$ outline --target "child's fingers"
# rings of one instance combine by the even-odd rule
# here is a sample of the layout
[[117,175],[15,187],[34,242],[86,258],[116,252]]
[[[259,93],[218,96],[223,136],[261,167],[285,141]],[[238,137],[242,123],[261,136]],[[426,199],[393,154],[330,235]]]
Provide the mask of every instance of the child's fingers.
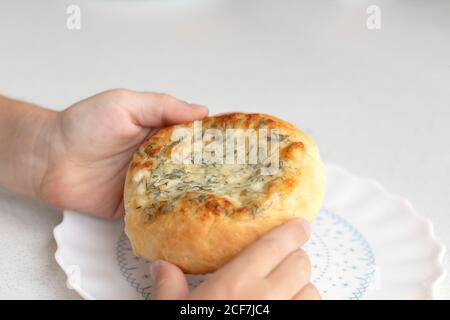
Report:
[[185,299],[189,291],[187,281],[182,271],[176,266],[161,260],[159,260],[152,263],[150,267],[150,273],[153,280],[153,291],[152,298],[159,300],[170,300]]
[[297,250],[306,242],[309,237],[309,228],[307,222],[299,219],[294,219],[274,229],[266,234],[247,248],[221,270],[232,273],[236,272],[253,276],[265,277],[284,259],[291,253]]
[[305,252],[301,249],[293,252],[284,259],[267,277],[267,279],[270,283],[272,288],[273,288],[272,293],[280,299],[289,299],[293,296],[309,283],[311,274],[309,258]]
[[158,127],[201,119],[208,115],[208,108],[204,106],[185,102],[167,94],[159,93],[137,92],[129,90],[120,89],[116,89],[99,94],[97,97],[109,100],[117,106],[128,111],[133,122],[142,127]]
[[300,290],[293,298],[293,300],[321,300],[321,297],[319,292],[315,286],[311,283],[308,283],[305,287]]
[[201,119],[207,115],[208,111],[207,107],[188,103],[166,94],[156,93],[136,93],[136,99],[140,101],[135,106],[130,108],[130,112],[134,115],[139,124],[144,127],[157,127],[191,121]]

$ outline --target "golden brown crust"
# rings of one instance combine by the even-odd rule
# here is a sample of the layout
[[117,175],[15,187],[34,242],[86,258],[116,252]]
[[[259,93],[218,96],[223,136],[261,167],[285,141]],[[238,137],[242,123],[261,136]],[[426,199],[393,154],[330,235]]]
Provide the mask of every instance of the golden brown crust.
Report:
[[163,259],[175,264],[187,273],[198,274],[212,272],[223,265],[240,251],[269,230],[290,219],[300,217],[310,221],[321,208],[324,191],[324,169],[316,145],[309,137],[289,123],[272,116],[261,114],[230,113],[202,119],[203,130],[213,128],[223,131],[228,128],[235,129],[277,129],[280,134],[280,169],[274,174],[266,176],[257,176],[261,167],[246,165],[206,165],[174,163],[170,161],[171,154],[176,144],[171,142],[172,133],[177,128],[192,128],[192,123],[163,128],[147,138],[134,155],[128,171],[125,186],[124,200],[126,213],[126,233],[130,239],[135,255],[144,257],[150,260]]

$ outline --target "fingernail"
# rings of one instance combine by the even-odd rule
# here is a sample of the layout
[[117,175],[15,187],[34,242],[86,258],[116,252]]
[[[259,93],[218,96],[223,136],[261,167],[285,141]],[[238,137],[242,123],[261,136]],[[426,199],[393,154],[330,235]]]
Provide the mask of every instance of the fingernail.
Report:
[[160,260],[156,260],[150,264],[150,278],[151,276],[152,280],[155,280],[158,274],[160,267],[161,263]]

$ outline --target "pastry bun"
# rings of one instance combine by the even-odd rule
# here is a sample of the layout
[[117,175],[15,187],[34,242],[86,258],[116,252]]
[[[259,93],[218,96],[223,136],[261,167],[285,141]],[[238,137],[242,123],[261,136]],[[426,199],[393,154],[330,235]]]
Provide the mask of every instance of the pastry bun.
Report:
[[134,254],[151,260],[162,259],[174,264],[188,274],[201,274],[213,272],[269,230],[293,218],[301,218],[311,221],[322,206],[325,182],[324,168],[316,145],[307,135],[289,123],[272,116],[261,114],[230,113],[206,118],[201,121],[171,126],[160,129],[146,139],[135,153],[128,170],[124,189],[125,221],[125,231],[130,240]]

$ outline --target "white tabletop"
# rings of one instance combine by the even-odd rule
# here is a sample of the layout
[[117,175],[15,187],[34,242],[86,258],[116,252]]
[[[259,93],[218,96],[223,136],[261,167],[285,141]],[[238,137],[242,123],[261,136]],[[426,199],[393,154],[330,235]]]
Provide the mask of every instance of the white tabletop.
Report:
[[[378,180],[389,190],[409,198],[419,212],[433,221],[438,239],[450,246],[450,149],[448,139],[450,135],[450,1],[412,1],[274,0],[200,0],[136,1],[76,0],[0,1],[0,93],[59,109],[63,109],[78,100],[103,90],[116,87],[153,91],[164,91],[190,101],[209,105],[212,113],[235,110],[271,113],[291,121],[313,136],[320,147],[325,160],[341,164],[352,172]],[[0,298],[78,298],[77,294],[65,287],[65,278],[53,258],[56,245],[51,230],[62,219],[59,212],[40,204],[0,192]],[[71,4],[79,5],[81,12],[81,30],[67,30],[67,7]],[[375,4],[381,8],[381,30],[368,30],[366,7]],[[435,291],[438,298],[450,298],[450,281],[445,279]]]

